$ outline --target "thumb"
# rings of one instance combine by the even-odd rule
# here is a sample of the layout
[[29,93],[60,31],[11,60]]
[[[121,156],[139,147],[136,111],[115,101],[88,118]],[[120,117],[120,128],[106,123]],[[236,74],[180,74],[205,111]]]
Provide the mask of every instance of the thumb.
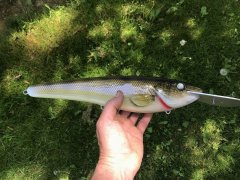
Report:
[[123,102],[124,97],[122,92],[120,91],[118,91],[114,98],[110,99],[106,104],[104,107],[104,109],[101,115],[101,119],[104,118],[102,119],[107,119],[112,120],[115,116],[117,113]]

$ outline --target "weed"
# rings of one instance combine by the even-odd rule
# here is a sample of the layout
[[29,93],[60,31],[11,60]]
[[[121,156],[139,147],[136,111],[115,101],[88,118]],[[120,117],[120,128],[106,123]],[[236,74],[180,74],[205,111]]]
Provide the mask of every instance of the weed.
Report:
[[207,8],[206,6],[202,6],[201,9],[201,16],[204,17],[208,15]]
[[[4,23],[6,28],[0,36],[0,179],[86,179],[95,167],[98,159],[98,147],[95,131],[95,124],[101,112],[100,107],[80,102],[46,99],[41,99],[26,97],[21,93],[30,85],[46,82],[50,82],[87,77],[122,75],[157,76],[182,80],[203,88],[205,92],[212,92],[216,94],[240,96],[240,81],[237,75],[240,69],[239,46],[239,7],[236,1],[215,0],[202,2],[181,0],[177,1],[120,1],[104,0],[96,1],[74,0],[64,5],[58,6],[45,5],[41,10],[35,11],[33,6],[25,12],[7,18]],[[183,108],[172,111],[170,115],[163,113],[156,113],[144,137],[145,152],[141,168],[137,175],[136,179],[239,179],[240,156],[239,139],[240,132],[239,123],[239,109],[215,107],[199,103],[194,103]]]

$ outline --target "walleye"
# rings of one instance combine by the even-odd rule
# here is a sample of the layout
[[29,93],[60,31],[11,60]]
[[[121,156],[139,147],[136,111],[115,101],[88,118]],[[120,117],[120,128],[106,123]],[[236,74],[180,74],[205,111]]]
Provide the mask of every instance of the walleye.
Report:
[[188,91],[198,92],[201,93],[202,91],[201,89],[187,84],[183,82],[175,80],[170,80],[153,77],[100,77],[98,78],[88,78],[76,81],[61,83],[47,84],[32,86],[28,87],[24,92],[24,94],[27,94],[32,97],[47,98],[65,99],[70,100],[82,101],[100,105],[104,106],[108,100],[115,96],[118,90],[122,91],[124,95],[124,99],[123,104],[120,109],[126,111],[142,113],[152,113],[157,112],[168,111],[185,106],[199,99],[199,95],[188,93]]

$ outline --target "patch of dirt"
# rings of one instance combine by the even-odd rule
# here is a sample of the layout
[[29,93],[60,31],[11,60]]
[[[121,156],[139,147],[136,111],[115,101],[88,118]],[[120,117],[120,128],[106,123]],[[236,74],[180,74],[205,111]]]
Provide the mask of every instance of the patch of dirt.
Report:
[[22,12],[23,8],[22,10],[22,5],[20,1],[20,0],[15,1],[17,2],[1,2],[1,0],[0,1],[0,20],[5,20],[6,18],[6,17],[14,15],[18,15],[17,14]]
[[8,2],[5,1],[3,2],[0,0],[0,33],[3,33],[5,31],[6,27],[6,18],[10,16],[18,16],[16,15],[22,12],[22,8],[20,4],[17,1],[15,2],[10,1]]
[[27,0],[0,0],[0,33],[3,32],[6,27],[5,22],[7,18],[7,17],[16,16],[17,16],[25,11],[29,8],[33,9],[34,10],[38,10],[46,4],[50,7],[58,6],[59,5],[63,5],[67,3],[69,1],[65,0],[32,0],[28,1],[31,2],[31,6],[26,4]]
[[[36,10],[42,6],[44,6],[46,3],[49,7],[53,7],[59,5],[63,5],[67,3],[69,1],[67,0],[0,0],[0,19],[3,19],[7,17],[8,16],[17,15],[17,14],[22,12],[28,8],[32,8]],[[27,4],[27,2],[29,3],[31,4]]]
[[5,29],[5,24],[4,20],[0,20],[0,32],[3,32]]

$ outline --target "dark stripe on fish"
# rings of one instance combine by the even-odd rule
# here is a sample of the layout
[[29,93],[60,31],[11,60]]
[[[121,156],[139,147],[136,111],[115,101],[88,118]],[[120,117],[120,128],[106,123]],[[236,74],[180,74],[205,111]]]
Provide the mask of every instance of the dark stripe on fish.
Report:
[[138,76],[109,76],[105,77],[98,77],[86,78],[71,80],[61,81],[49,83],[43,83],[40,85],[50,85],[55,84],[55,85],[59,84],[68,83],[88,82],[93,81],[110,80],[114,81],[124,81],[128,82],[135,81],[157,82],[162,83],[178,83],[180,82],[184,84],[191,85],[191,84],[183,82],[183,81],[178,80],[174,79],[170,79],[158,77],[139,76]]

